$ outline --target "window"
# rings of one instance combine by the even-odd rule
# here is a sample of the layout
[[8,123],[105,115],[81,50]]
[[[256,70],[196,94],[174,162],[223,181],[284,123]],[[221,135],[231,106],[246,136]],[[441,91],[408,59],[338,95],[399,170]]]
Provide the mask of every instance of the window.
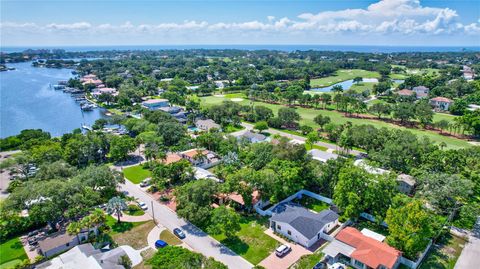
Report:
[[291,231],[289,230],[287,231],[288,235],[291,235]]
[[361,262],[357,260],[354,260],[354,263],[357,267],[364,268],[364,264]]
[[277,229],[280,230],[281,230],[281,226],[279,225],[277,225]]

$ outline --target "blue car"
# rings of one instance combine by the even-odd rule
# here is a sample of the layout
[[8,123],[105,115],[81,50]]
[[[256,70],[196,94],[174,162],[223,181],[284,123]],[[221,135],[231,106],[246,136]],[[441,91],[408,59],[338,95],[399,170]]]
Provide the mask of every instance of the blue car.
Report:
[[155,247],[158,248],[163,248],[169,245],[164,241],[162,240],[157,240],[155,243]]

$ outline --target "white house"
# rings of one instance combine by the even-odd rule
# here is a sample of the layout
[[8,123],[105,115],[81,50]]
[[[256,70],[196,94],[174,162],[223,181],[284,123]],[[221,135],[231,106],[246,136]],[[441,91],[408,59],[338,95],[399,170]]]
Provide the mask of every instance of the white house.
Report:
[[289,205],[285,205],[283,212],[274,213],[270,219],[270,227],[273,231],[282,235],[306,247],[310,247],[322,238],[326,238],[331,230],[338,225],[338,221],[339,215],[331,210],[324,210],[319,213],[315,213],[301,206]]
[[418,100],[419,99],[427,97],[429,93],[429,88],[428,88],[424,86],[417,86],[412,89],[413,93],[414,91]]
[[313,149],[308,151],[308,154],[312,156],[312,159],[317,160],[322,162],[326,162],[328,160],[333,159],[337,159],[339,155],[332,153],[327,152],[316,149]]

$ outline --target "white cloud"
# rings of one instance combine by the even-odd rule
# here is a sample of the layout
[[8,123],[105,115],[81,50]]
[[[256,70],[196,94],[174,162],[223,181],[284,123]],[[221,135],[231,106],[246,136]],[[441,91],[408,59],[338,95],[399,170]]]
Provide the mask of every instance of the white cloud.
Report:
[[206,21],[198,21],[188,20],[181,22],[171,22],[155,24],[135,24],[128,21],[122,24],[115,25],[111,24],[104,24],[94,25],[88,22],[62,23],[53,23],[42,25],[31,23],[1,22],[0,27],[2,37],[7,39],[10,35],[20,32],[24,34],[29,32],[37,34],[46,33],[57,34],[74,33],[95,36],[103,35],[107,36],[117,34],[137,36],[152,34],[158,38],[175,36],[202,35],[206,32],[217,38],[227,37],[250,36],[255,32],[255,36],[270,36],[275,33],[281,33],[286,36],[293,35],[303,35],[307,37],[324,34],[350,35],[354,34],[363,35],[371,34],[376,35],[417,35],[421,36],[430,35],[463,34],[474,35],[480,33],[480,22],[475,22],[465,25],[457,21],[459,16],[455,10],[447,8],[423,7],[419,0],[381,0],[363,9],[347,9],[336,11],[324,11],[316,14],[308,13],[299,14],[296,18],[277,18],[273,16],[267,16],[265,21],[256,20],[240,22],[224,22],[210,23]]

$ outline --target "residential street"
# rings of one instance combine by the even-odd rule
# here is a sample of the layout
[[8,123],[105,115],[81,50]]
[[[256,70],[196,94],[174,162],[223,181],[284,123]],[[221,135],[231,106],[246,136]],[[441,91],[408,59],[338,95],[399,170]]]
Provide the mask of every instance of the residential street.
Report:
[[[281,136],[287,137],[287,138],[299,140],[305,142],[307,138],[300,136],[296,135],[287,133],[282,131],[270,128],[267,131],[272,134],[277,134]],[[325,147],[331,150],[339,150],[339,148],[337,145],[320,141],[320,142],[315,143],[316,145]],[[253,124],[242,122],[241,124],[247,129],[245,130],[238,131],[234,133],[231,133],[231,135],[240,134],[245,131],[248,130],[252,130],[254,126]],[[361,152],[355,150],[351,150],[350,153],[357,155]]]
[[473,230],[469,235],[469,241],[465,246],[455,265],[454,269],[475,269],[479,268],[480,262],[480,217],[478,217],[477,222]]
[[228,266],[229,268],[242,269],[252,268],[253,265],[240,256],[221,244],[193,225],[180,218],[173,212],[170,209],[156,201],[136,185],[127,180],[121,187],[122,191],[127,191],[129,196],[133,196],[139,200],[144,202],[149,206],[147,213],[155,217],[156,221],[171,231],[175,228],[180,227],[186,233],[186,237],[183,241],[194,250],[208,257],[212,257]]

